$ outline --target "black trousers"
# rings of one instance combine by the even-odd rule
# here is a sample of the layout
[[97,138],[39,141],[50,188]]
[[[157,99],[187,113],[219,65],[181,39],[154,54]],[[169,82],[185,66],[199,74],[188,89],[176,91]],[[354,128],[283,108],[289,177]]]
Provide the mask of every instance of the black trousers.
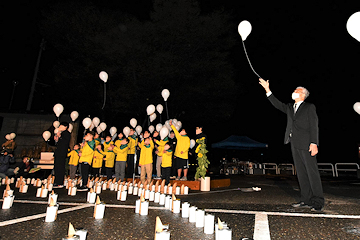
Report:
[[56,156],[54,159],[54,175],[55,177],[54,184],[58,185],[62,185],[64,184],[65,168],[65,160],[66,156],[62,157],[63,156]]
[[302,201],[306,204],[310,205],[314,207],[324,207],[324,199],[322,185],[320,175],[318,169],[316,156],[311,156],[311,154],[308,150],[298,149],[292,146],[291,146],[295,167],[296,167],[297,177],[299,184],[301,193],[300,197],[300,201]]
[[127,161],[126,176],[127,178],[131,178],[133,177],[134,169],[134,154],[128,154],[127,157]]
[[87,186],[88,180],[88,178],[90,166],[88,163],[84,162],[80,164],[81,169],[82,181],[82,186]]
[[162,166],[161,171],[162,175],[162,179],[165,179],[166,182],[165,183],[167,186],[170,182],[170,176],[172,168],[171,167],[167,167],[163,168]]

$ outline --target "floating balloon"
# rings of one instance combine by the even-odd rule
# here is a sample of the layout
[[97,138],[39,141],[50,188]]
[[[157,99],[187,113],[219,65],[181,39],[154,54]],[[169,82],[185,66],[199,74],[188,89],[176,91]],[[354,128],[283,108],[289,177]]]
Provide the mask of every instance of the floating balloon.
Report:
[[195,145],[195,141],[196,140],[192,139],[190,141],[190,149],[192,149]]
[[92,120],[88,117],[87,117],[83,119],[82,123],[85,129],[88,129],[90,126],[92,122]]
[[167,120],[164,125],[170,130],[171,130],[171,127],[169,123],[169,120]]
[[160,123],[158,123],[155,128],[156,128],[156,131],[160,132],[161,129],[163,125]]
[[245,41],[247,37],[248,37],[251,32],[252,28],[251,23],[245,20],[241,22],[240,23],[238,26],[238,31],[243,41]]
[[149,129],[150,133],[153,133],[155,129],[153,125],[150,125],[148,129]]
[[52,134],[48,131],[44,131],[42,135],[45,141],[48,141],[51,135]]
[[67,130],[71,133],[73,129],[73,124],[69,123],[68,129]]
[[181,121],[177,121],[176,124],[175,128],[176,127],[180,128],[176,130],[178,130],[182,128],[182,122]]
[[357,13],[352,14],[349,18],[346,25],[347,30],[350,35],[358,41],[360,42],[360,12],[355,12]]
[[54,128],[58,128],[60,126],[60,122],[58,121],[54,121],[53,124]]
[[92,122],[89,128],[90,132],[91,131],[93,130],[95,126],[93,122]]
[[78,118],[79,114],[77,111],[72,111],[74,112],[71,112],[70,116],[73,122]]
[[159,103],[156,107],[156,109],[161,115],[163,111],[163,106],[160,104]]
[[15,133],[10,133],[10,139],[15,139],[16,135]]
[[133,117],[130,121],[130,125],[134,128],[135,128],[137,124],[137,120],[134,118]]
[[54,134],[56,135],[59,131],[59,129],[57,128],[55,129],[54,130]]
[[102,122],[102,124],[101,122],[99,126],[103,132],[104,131],[105,131],[107,127],[106,123]]
[[128,137],[130,132],[130,128],[128,127],[124,127],[123,132],[126,137]]
[[151,105],[148,106],[146,112],[147,110],[147,115],[150,115],[154,113],[155,111],[155,106],[151,104]]
[[140,135],[142,131],[142,127],[138,125],[139,126],[136,126],[135,130],[138,135]]
[[106,83],[108,79],[108,75],[105,71],[101,71],[99,74],[99,78],[103,81],[105,82],[103,83]]
[[353,107],[356,113],[357,112],[359,115],[360,113],[360,102],[358,102],[354,104]]
[[176,119],[172,119],[172,124],[175,125],[176,125],[178,120]]
[[8,134],[4,137],[8,140],[11,140],[10,134]]
[[101,127],[99,125],[96,129],[96,130],[99,135],[102,131]]
[[166,102],[170,95],[170,93],[168,89],[163,89],[161,93],[162,96],[165,102]]
[[157,118],[156,113],[152,113],[154,114],[151,114],[149,118],[150,118],[150,122],[153,122],[156,118],[156,116]]
[[59,117],[62,112],[63,112],[64,108],[62,104],[58,103],[59,104],[54,105],[53,110],[56,116]]
[[94,117],[92,121],[94,123],[95,127],[98,127],[100,123],[100,119],[98,117]]
[[112,137],[114,136],[117,131],[117,128],[113,126],[113,127],[110,128],[109,131]]
[[167,137],[169,133],[169,129],[165,126],[164,125],[160,131],[160,136],[162,140],[166,137]]

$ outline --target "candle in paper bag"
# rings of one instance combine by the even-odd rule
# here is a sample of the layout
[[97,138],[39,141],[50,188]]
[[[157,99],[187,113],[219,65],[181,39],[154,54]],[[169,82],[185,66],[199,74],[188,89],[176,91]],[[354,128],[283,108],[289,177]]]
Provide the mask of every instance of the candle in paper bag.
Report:
[[164,206],[166,209],[170,209],[168,208],[171,207],[171,196],[167,195],[165,198],[165,202]]
[[197,209],[196,214],[196,227],[204,227],[204,223],[205,211],[203,210]]
[[134,196],[138,195],[138,187],[136,186],[134,186],[133,191],[133,195],[136,195]]
[[141,200],[139,198],[137,201],[136,199],[135,206],[135,213],[139,213],[140,209]]
[[[66,189],[69,189],[72,185],[71,184],[72,180],[70,178],[69,180],[65,180],[64,183],[66,187]],[[69,195],[70,195],[70,194],[69,193]]]
[[154,203],[159,203],[160,201],[160,192],[156,192],[154,196]]
[[180,199],[175,199],[177,200],[173,200],[173,213],[180,213],[180,209],[181,203]]
[[121,195],[120,201],[126,201],[127,197],[127,191],[123,191],[122,190]]
[[97,219],[102,219],[104,217],[105,205],[105,204],[101,202],[99,196],[97,196],[97,198],[94,209],[94,218]]
[[145,199],[149,199],[150,195],[150,190],[145,190]]
[[102,189],[103,191],[107,189],[107,182],[105,181],[102,185]]
[[165,185],[165,179],[163,179],[163,180],[160,187],[160,193],[165,193],[166,192]]
[[87,234],[88,231],[84,229],[76,229],[75,231],[75,235],[81,237],[78,239],[82,240],[86,240]]
[[154,191],[150,191],[149,196],[149,201],[154,201],[155,196],[155,192]]
[[42,183],[40,179],[37,180],[37,185],[35,186],[40,187],[42,186]]
[[152,185],[151,187],[151,191],[154,191],[154,193],[156,189],[156,185]]
[[172,186],[168,186],[167,190],[168,194],[172,195],[171,194],[173,193],[173,187]]
[[184,189],[184,195],[188,195],[189,191],[189,187],[187,186],[185,186]]
[[40,197],[43,198],[47,198],[48,193],[48,189],[44,188],[43,188],[41,192],[41,193]]
[[175,192],[176,195],[180,195],[180,187],[176,187]]
[[75,187],[71,187],[71,190],[70,195],[72,196],[76,196],[77,188],[78,187],[73,186]]
[[54,222],[56,220],[58,208],[58,205],[54,203],[54,202],[51,198],[49,206],[47,208],[45,220],[45,222]]
[[109,189],[111,190],[109,191],[114,191],[115,187],[115,184],[111,182],[110,185]]
[[53,201],[55,205],[57,203],[58,195],[59,194],[57,194],[53,192],[49,194],[48,199],[48,204],[50,205],[51,198]]
[[42,190],[44,189],[43,185],[42,187],[37,189],[36,197],[41,197]]
[[128,194],[131,195],[133,194],[133,187],[131,184],[128,188]]
[[48,191],[52,191],[53,187],[53,184],[50,182],[49,181],[47,187]]
[[190,204],[188,202],[184,202],[183,204],[182,202],[182,218],[188,218],[189,216],[189,210]]
[[[225,237],[223,236],[229,234],[228,231],[224,231],[222,233],[219,237],[219,230],[221,230],[222,231],[224,229],[229,229],[226,223],[227,222],[222,222],[220,219],[219,217],[217,223],[215,223],[215,239],[221,240],[222,238],[220,237]],[[230,234],[230,238],[227,239],[231,239],[231,235]],[[224,236],[227,237],[229,236]]]
[[149,203],[148,201],[144,201],[140,203],[141,207],[140,208],[140,215],[145,216],[143,215],[148,215],[148,211]]
[[160,194],[159,203],[161,205],[165,205],[165,203],[166,195],[164,194]]
[[27,182],[26,180],[27,185],[31,184],[31,178],[27,178]]
[[20,192],[23,193],[27,193],[28,189],[28,185],[22,185],[20,188]]
[[218,229],[216,234],[215,235],[215,240],[231,240],[232,238],[232,231],[229,227],[225,227],[222,229]]
[[141,194],[142,196],[145,190],[143,188],[139,188],[138,191],[138,195],[140,198]]
[[97,183],[96,188],[96,194],[100,194],[102,189],[101,186],[101,184],[99,183]]
[[11,184],[14,183],[15,179],[13,176],[10,181]]
[[89,191],[87,194],[87,202],[89,203],[93,203],[91,204],[95,203],[96,199],[96,194],[91,187]]
[[17,178],[16,185],[15,183],[15,188],[19,188],[20,186],[20,178]]
[[10,186],[8,183],[5,189],[3,195],[3,199],[7,193],[7,196],[12,196],[13,194],[13,190],[11,190]]
[[13,203],[14,197],[15,196],[10,195],[6,192],[5,192],[3,200],[2,209],[7,209],[11,208]]
[[204,226],[204,233],[207,234],[213,234],[214,232],[214,215],[208,214],[205,215]]
[[69,224],[68,235],[64,238],[61,239],[66,240],[80,240],[80,236],[79,236],[75,234],[75,230],[72,224],[70,222]]
[[192,205],[189,209],[189,222],[195,223],[196,221],[196,213],[197,207],[193,206]]
[[156,220],[155,231],[155,235],[154,240],[170,240],[170,232],[168,230],[168,224],[167,226],[163,225],[159,217],[157,215]]

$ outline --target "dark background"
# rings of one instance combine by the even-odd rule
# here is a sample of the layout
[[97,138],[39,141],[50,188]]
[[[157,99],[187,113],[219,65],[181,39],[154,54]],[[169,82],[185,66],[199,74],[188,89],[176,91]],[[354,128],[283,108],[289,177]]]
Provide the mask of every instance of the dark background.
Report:
[[[298,86],[304,86],[311,92],[307,101],[315,104],[319,118],[320,140],[318,160],[322,162],[358,162],[358,150],[360,117],[353,109],[353,104],[360,100],[359,93],[360,81],[358,76],[360,49],[360,43],[349,35],[346,29],[346,23],[350,15],[360,10],[360,3],[356,1],[327,1],[323,3],[291,3],[281,4],[253,2],[203,0],[197,1],[146,1],[22,1],[1,3],[1,58],[0,73],[2,96],[1,112],[25,112],[41,41],[45,38],[46,44],[41,59],[35,95],[30,113],[51,113],[55,103],[62,103],[65,109],[63,115],[76,109],[80,114],[79,121],[89,115],[93,117],[97,116],[110,127],[115,126],[120,130],[127,125],[132,117],[137,118],[139,124],[147,127],[146,108],[149,104],[164,104],[160,94],[163,87],[171,90],[168,102],[170,118],[180,119],[192,139],[195,134],[195,125],[202,124],[205,132],[209,137],[209,144],[222,140],[233,134],[244,135],[269,145],[264,157],[259,152],[239,154],[251,158],[265,158],[274,162],[291,162],[290,147],[282,145],[286,122],[285,115],[273,108],[267,100],[264,91],[248,65],[237,30],[238,23],[247,19],[253,26],[252,32],[245,42],[250,59],[256,71],[265,79],[269,79],[271,90],[283,102],[291,101],[291,93]],[[102,111],[103,97],[103,82],[97,77],[101,70],[107,71],[109,75],[106,107]],[[162,115],[162,123],[166,117],[165,109]],[[14,81],[19,82],[14,91]],[[14,99],[9,108],[12,94]],[[217,153],[211,149],[210,154]]]

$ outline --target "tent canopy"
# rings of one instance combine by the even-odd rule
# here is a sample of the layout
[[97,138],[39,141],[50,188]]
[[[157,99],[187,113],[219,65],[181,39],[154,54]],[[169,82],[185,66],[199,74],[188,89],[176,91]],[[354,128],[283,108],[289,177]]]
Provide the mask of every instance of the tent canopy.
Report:
[[228,149],[241,150],[251,150],[261,148],[267,148],[268,146],[267,144],[258,142],[246,136],[241,136],[231,135],[231,136],[224,140],[217,143],[211,144],[212,148]]

